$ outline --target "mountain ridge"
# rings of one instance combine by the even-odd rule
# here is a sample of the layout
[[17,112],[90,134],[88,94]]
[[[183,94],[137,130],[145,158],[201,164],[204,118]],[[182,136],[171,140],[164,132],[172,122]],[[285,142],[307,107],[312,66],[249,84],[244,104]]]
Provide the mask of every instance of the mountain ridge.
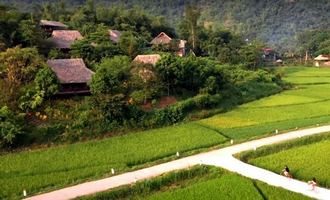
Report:
[[[126,0],[95,0],[95,5],[102,4],[111,6],[116,5],[122,5],[126,7],[140,6],[152,14],[157,15],[163,15],[172,23],[176,25],[183,18],[184,9],[186,4],[194,4],[200,7],[202,12],[200,20],[200,24],[209,25],[222,28],[227,28],[241,34],[248,39],[258,39],[263,41],[272,46],[282,49],[288,50],[295,47],[295,37],[297,33],[310,29],[330,29],[330,0],[316,0],[312,1],[306,0],[250,0],[246,1],[242,0],[235,0],[231,1],[223,0],[214,0],[210,1],[204,0],[137,0],[130,1]],[[32,9],[33,5],[54,1],[48,0],[39,0],[35,1],[27,0],[16,0],[12,1],[6,0],[0,0],[0,3],[8,4],[25,9]],[[86,1],[78,0],[73,0],[69,3],[66,1],[67,6],[78,6],[84,4]]]

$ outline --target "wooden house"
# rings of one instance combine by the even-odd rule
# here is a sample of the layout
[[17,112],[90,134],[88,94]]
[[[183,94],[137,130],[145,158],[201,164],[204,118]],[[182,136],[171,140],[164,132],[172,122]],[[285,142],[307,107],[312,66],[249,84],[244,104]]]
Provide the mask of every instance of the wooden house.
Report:
[[78,58],[79,59],[58,59],[48,60],[47,63],[50,68],[54,71],[61,85],[61,88],[58,94],[60,95],[73,94],[89,94],[90,92],[90,88],[89,90],[88,83],[90,82],[94,72],[87,68],[85,65],[84,61],[82,59]]
[[318,56],[315,58],[314,59],[314,63],[315,61],[314,65],[317,67],[324,66],[330,66],[330,56],[324,55],[320,55]]
[[263,57],[264,61],[269,62],[276,62],[279,58],[279,57],[275,51],[271,48],[264,48],[262,49],[263,53]]
[[118,43],[120,39],[121,34],[122,34],[121,32],[117,30],[113,30],[109,29],[108,32],[109,32],[110,40],[115,43]]
[[71,49],[71,45],[77,40],[83,39],[83,38],[79,31],[75,30],[55,30],[52,32],[51,39],[51,40],[55,46],[55,48],[59,49],[65,52],[70,50]]
[[169,45],[171,43],[172,39],[172,38],[167,35],[166,33],[162,32],[160,34],[153,39],[150,43],[152,45]]
[[155,78],[154,67],[156,64],[161,58],[162,57],[158,54],[153,54],[149,55],[137,55],[133,61],[133,67],[131,71],[134,74],[138,74],[141,79],[145,82],[149,80],[151,80]]
[[186,42],[188,41],[182,40],[177,40],[173,39],[163,32],[160,33],[160,34],[153,39],[150,43],[153,47],[164,47],[171,50],[175,51],[177,55],[182,57],[186,55]]
[[150,64],[154,66],[155,66],[157,62],[161,59],[161,56],[158,54],[152,54],[148,55],[140,55],[136,56],[134,60],[132,61],[136,63],[146,64]]
[[40,20],[40,27],[44,29],[45,31],[46,32],[50,34],[55,30],[63,30],[68,28],[68,26],[60,22],[56,21]]

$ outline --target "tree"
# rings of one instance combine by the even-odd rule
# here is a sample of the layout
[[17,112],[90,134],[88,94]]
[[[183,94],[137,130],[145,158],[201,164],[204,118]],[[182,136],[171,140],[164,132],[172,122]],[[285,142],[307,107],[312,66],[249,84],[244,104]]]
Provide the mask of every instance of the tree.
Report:
[[107,58],[103,59],[101,63],[97,67],[96,72],[92,78],[90,85],[91,90],[94,95],[108,94],[112,94],[125,93],[127,86],[127,81],[129,76],[129,72],[131,64],[131,60],[125,56],[116,56],[112,58]]
[[24,115],[21,114],[17,115],[8,108],[9,107],[3,106],[5,107],[0,108],[0,147],[9,146],[13,145],[17,136],[18,135],[23,133],[24,125]]
[[250,69],[255,70],[259,67],[263,65],[262,52],[262,48],[265,46],[259,42],[254,41],[254,42],[248,44],[244,46],[240,49],[239,53],[242,59],[242,62]]
[[125,100],[125,95],[121,94],[111,95],[106,94],[104,95],[99,95],[93,99],[96,101],[96,104],[101,111],[102,114],[104,118],[107,123],[112,123],[123,124],[124,120],[127,119],[128,109],[127,103]]
[[147,100],[156,97],[160,96],[160,92],[162,88],[162,84],[159,79],[158,77],[159,77],[156,71],[154,66],[150,64],[136,63],[133,64],[131,72],[132,75],[130,79],[130,89],[135,91],[130,95],[136,103],[146,103]]
[[55,74],[50,68],[46,67],[39,70],[34,80],[34,84],[32,88],[27,88],[23,95],[20,98],[20,106],[19,104],[20,109],[27,112],[28,111],[33,110],[40,106],[44,101],[45,99],[50,97],[58,92],[59,88],[59,83],[57,78]]
[[52,20],[56,20],[56,13],[55,9],[56,9],[51,3],[47,2],[48,3],[43,3],[42,6],[42,17],[43,19]]
[[120,48],[124,53],[132,58],[133,58],[140,53],[142,46],[144,42],[140,38],[135,35],[138,35],[133,33],[133,32],[124,32],[121,36],[118,44]]
[[21,95],[26,95],[27,88],[31,88],[31,85],[33,85],[33,81],[38,70],[46,66],[44,62],[38,54],[37,50],[34,48],[26,48],[16,47],[14,48],[9,48],[4,52],[0,53],[0,61],[5,71],[4,75],[6,78],[2,80],[0,85],[1,89],[5,94],[2,100],[4,100],[3,104],[9,106],[13,110],[18,108],[18,100]]
[[190,44],[192,45],[192,49],[195,51],[197,50],[198,46],[198,35],[197,31],[198,27],[198,19],[200,18],[201,14],[201,10],[197,6],[188,4],[185,8],[185,17],[181,24],[181,31],[183,34],[181,35],[186,35]]
[[11,7],[0,5],[0,28],[1,32],[0,35],[3,40],[3,42],[7,47],[11,47],[16,45],[20,43],[21,42],[21,38],[18,29],[19,31],[19,22],[24,18],[23,14],[19,12],[15,9]]
[[2,63],[6,69],[7,75],[8,80],[18,86],[22,84],[32,82],[30,81],[34,80],[35,75],[40,68],[45,67],[45,63],[38,54],[38,51],[34,48],[22,48],[18,46],[17,47],[8,49],[4,52],[0,53],[0,63]]
[[205,53],[206,51],[208,55],[223,63],[231,63],[235,64],[239,62],[238,56],[239,50],[244,44],[243,41],[240,36],[238,36],[234,34],[228,30],[224,30],[218,29],[214,31],[210,29],[207,33],[208,37],[206,41],[203,42],[203,44],[202,48]]
[[[76,10],[71,17],[70,22],[72,25],[74,27],[80,30],[80,28],[89,24],[90,26],[88,27],[92,27],[92,25],[95,25],[96,21],[96,16],[94,4],[94,0],[87,0],[85,5]],[[83,33],[85,32],[83,31],[82,31]]]
[[40,27],[37,23],[30,20],[22,20],[19,25],[19,30],[22,37],[22,40],[26,46],[30,46],[31,47],[35,46],[39,47],[43,45],[41,44],[44,43],[46,39],[46,35],[45,33]]
[[45,68],[40,69],[36,75],[35,79],[34,80],[35,87],[37,91],[43,91],[44,93],[44,97],[50,97],[55,94],[59,91],[59,82],[55,74],[49,67],[45,67]]
[[105,122],[114,125],[121,125],[127,120],[137,116],[131,113],[133,106],[128,101],[129,83],[131,63],[131,59],[126,56],[116,56],[112,58],[104,58],[100,64],[96,68],[96,72],[92,78],[90,85],[91,91],[93,95],[92,101],[92,105],[101,112]]
[[315,54],[319,55],[322,54],[330,55],[330,39],[328,40],[326,40],[321,43],[318,48],[318,50]]
[[217,77],[213,76],[209,76],[206,80],[204,84],[204,89],[203,87],[200,91],[200,93],[204,93],[213,94],[219,93],[220,89],[219,79],[218,81]]
[[176,77],[177,72],[175,72],[176,69],[175,64],[177,61],[177,57],[172,55],[173,54],[163,54],[160,60],[157,62],[155,67],[158,74],[162,82],[166,83],[167,89],[167,94],[169,97],[170,93],[170,88],[174,86],[177,82]]
[[309,30],[298,34],[298,43],[300,47],[300,53],[303,53],[305,56],[305,61],[307,61],[310,56],[317,56],[317,51],[321,50],[320,47],[322,48],[322,43],[328,40],[330,40],[330,31],[328,30],[320,31],[322,30]]
[[[210,76],[214,76],[215,80],[213,79],[208,80],[209,84],[215,81],[217,84],[221,78],[219,73],[215,69],[216,63],[211,60],[206,58],[202,58],[191,56],[182,58],[173,56],[169,54],[163,55],[162,59],[156,64],[156,70],[159,75],[162,82],[166,83],[168,92],[169,95],[170,88],[176,89],[178,91],[182,90],[182,89],[197,93],[205,86],[207,80]],[[214,91],[218,89],[215,87]]]
[[71,47],[71,49],[72,49],[70,53],[72,57],[74,57],[83,58],[85,62],[89,64],[90,65],[92,65],[99,62],[105,57],[113,57],[113,56],[121,54],[121,52],[118,46],[112,43],[109,37],[108,28],[102,24],[96,26],[96,30],[88,34],[84,39],[76,41]]

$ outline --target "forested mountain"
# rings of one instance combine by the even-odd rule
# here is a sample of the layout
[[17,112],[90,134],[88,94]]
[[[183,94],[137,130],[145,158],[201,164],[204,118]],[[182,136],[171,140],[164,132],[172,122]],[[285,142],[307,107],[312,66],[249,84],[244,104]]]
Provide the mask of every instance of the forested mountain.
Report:
[[[330,29],[330,0],[316,0],[312,1],[308,0],[234,0],[230,1],[224,0],[135,0],[95,0],[95,3],[109,6],[120,5],[127,7],[138,6],[145,8],[149,12],[155,15],[163,15],[175,24],[182,18],[184,12],[185,4],[194,4],[199,6],[202,12],[202,16],[199,23],[206,26],[231,28],[231,30],[242,34],[249,39],[259,39],[264,41],[270,45],[276,46],[281,49],[290,49],[294,48],[295,38],[296,34],[307,29]],[[5,3],[21,9],[33,11],[43,6],[47,1],[53,3],[59,1],[45,0],[0,0],[0,3]],[[86,2],[83,0],[72,0],[64,1],[67,7],[78,6]]]

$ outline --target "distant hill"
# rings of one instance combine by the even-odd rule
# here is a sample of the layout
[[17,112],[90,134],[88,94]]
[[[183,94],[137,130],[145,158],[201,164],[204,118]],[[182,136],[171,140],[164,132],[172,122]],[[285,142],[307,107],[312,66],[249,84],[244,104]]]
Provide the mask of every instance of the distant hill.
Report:
[[[160,15],[164,15],[175,24],[178,22],[183,15],[185,3],[198,4],[202,11],[201,23],[208,26],[229,28],[234,31],[243,34],[246,38],[253,39],[258,38],[272,45],[282,48],[294,48],[294,36],[299,32],[308,29],[330,29],[330,0],[238,0],[149,0],[95,0],[96,4],[102,3],[108,5],[119,4],[131,7],[136,5],[144,8],[153,14]],[[34,5],[43,2],[55,2],[52,0],[0,0],[0,3],[5,3],[25,9],[31,10]],[[82,0],[73,0],[69,1],[65,1],[68,6],[77,6],[86,2]]]

